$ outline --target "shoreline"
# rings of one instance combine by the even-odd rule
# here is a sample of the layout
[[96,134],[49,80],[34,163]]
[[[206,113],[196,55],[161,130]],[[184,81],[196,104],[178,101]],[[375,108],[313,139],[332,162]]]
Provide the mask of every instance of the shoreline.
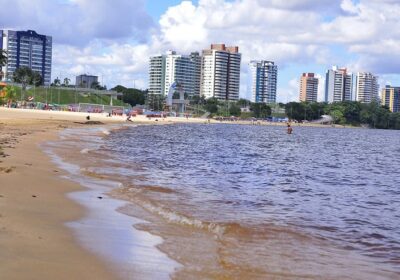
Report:
[[73,120],[33,119],[32,115],[19,116],[6,110],[0,110],[0,118],[1,144],[3,153],[8,156],[1,158],[0,168],[0,219],[1,223],[0,234],[0,275],[6,279],[118,279],[95,255],[89,253],[78,244],[72,234],[71,230],[66,227],[65,223],[76,220],[85,215],[86,209],[69,199],[66,194],[70,192],[82,190],[82,186],[61,178],[63,172],[51,162],[47,155],[41,151],[38,145],[43,142],[55,139],[59,130],[69,126],[74,126]]

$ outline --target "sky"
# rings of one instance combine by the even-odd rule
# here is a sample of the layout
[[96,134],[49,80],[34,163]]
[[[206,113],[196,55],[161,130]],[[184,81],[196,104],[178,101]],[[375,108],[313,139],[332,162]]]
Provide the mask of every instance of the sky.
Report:
[[53,52],[52,79],[69,77],[74,81],[75,76],[83,73],[98,75],[101,83],[109,88],[119,84],[129,87],[147,89],[149,57],[173,50],[183,54],[208,48],[212,42],[239,46],[242,56],[240,97],[247,98],[251,97],[249,62],[253,60],[272,60],[279,66],[277,102],[298,101],[299,76],[304,72],[314,72],[322,77],[320,84],[320,100],[323,94],[325,71],[334,65],[347,68],[352,72],[371,72],[378,75],[381,86],[388,84],[400,87],[400,0],[207,0],[189,1],[167,0],[160,1],[149,0],[0,0],[0,29],[30,30],[53,37]]

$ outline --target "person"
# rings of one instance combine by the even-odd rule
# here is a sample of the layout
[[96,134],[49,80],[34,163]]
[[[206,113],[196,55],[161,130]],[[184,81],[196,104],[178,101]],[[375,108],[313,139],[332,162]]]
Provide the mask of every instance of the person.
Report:
[[292,128],[290,124],[291,123],[287,123],[287,132],[288,134],[292,134]]
[[128,121],[132,122],[131,115],[129,113],[127,120]]

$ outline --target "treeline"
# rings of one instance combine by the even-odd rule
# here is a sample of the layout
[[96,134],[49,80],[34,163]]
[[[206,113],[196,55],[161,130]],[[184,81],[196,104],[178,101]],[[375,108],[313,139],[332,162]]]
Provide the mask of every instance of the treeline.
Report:
[[[270,117],[272,112],[271,107],[266,104],[262,103],[253,103],[245,99],[241,99],[237,101],[221,101],[216,98],[212,98],[206,99],[201,96],[193,96],[189,103],[193,106],[200,106],[206,111],[210,112],[212,116],[219,116],[228,117],[232,116],[246,118],[252,118],[250,117],[259,118],[265,118]],[[242,113],[242,108],[248,108],[250,111],[243,111]]]
[[305,120],[310,121],[320,119],[322,115],[328,115],[332,117],[335,124],[359,126],[362,125],[367,125],[372,128],[391,129],[400,129],[400,113],[392,113],[387,107],[381,106],[378,102],[373,102],[365,104],[364,103],[349,101],[342,102],[338,102],[330,104],[326,103],[291,102],[286,104],[281,104],[285,107],[285,111],[289,119],[295,120],[300,122]]
[[123,86],[119,85],[115,87],[110,89],[123,94],[119,99],[121,99],[124,103],[128,103],[132,106],[141,105],[145,104],[147,96],[147,91],[143,91],[138,89],[132,88],[127,88]]

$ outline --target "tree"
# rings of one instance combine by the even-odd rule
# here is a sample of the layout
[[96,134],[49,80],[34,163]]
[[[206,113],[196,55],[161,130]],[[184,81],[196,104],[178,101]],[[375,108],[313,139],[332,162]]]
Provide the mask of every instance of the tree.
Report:
[[6,86],[4,90],[5,91],[5,95],[4,98],[7,102],[7,106],[10,107],[11,107],[11,105],[16,98],[16,92],[14,87],[12,86]]
[[272,109],[271,111],[271,107],[264,103],[253,103],[250,105],[250,109],[253,113],[253,116],[256,118],[265,118],[271,115]]
[[40,73],[34,71],[28,67],[25,66],[17,68],[13,75],[13,78],[14,82],[19,83],[22,85],[22,90],[26,90],[27,85],[31,85],[35,84],[36,85],[40,85],[42,81],[42,77],[41,77]]
[[[116,91],[123,94],[121,98],[124,103],[128,103],[132,106],[141,105],[145,104],[146,98],[146,94],[144,91],[137,89],[124,87],[124,86],[119,85],[110,90]],[[157,104],[152,104],[155,105]]]
[[71,80],[70,79],[66,77],[65,79],[64,77],[64,84],[67,88],[69,84],[69,83]]
[[229,106],[229,114],[232,116],[240,116],[241,114],[241,108],[237,105],[233,103]]
[[7,56],[7,52],[5,50],[1,49],[0,50],[0,68],[6,65],[7,63],[8,58]]
[[57,77],[58,78],[54,79],[54,83],[53,81],[54,86],[60,86],[61,84],[61,82],[59,78]]

